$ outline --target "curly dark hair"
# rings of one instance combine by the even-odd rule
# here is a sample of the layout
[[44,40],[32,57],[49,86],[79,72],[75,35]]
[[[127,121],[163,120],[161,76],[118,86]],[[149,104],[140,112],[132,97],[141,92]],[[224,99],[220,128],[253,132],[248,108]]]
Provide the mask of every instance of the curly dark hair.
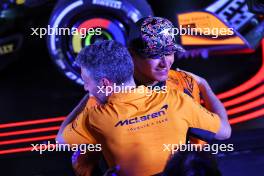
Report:
[[91,45],[87,46],[81,50],[76,59],[76,63],[81,67],[85,69],[90,72],[95,81],[99,81],[103,78],[106,78],[115,83],[119,85],[126,82],[132,80],[134,71],[134,66],[131,55],[126,47],[119,43],[113,40],[104,40],[102,41],[98,41]]

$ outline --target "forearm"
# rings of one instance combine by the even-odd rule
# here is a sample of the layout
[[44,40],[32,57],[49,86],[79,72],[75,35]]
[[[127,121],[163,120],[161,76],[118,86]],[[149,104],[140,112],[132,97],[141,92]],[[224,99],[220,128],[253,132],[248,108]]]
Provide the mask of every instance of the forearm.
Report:
[[214,93],[209,85],[205,80],[204,83],[199,86],[202,97],[202,98],[204,101],[204,102],[206,109],[220,116],[220,118],[224,120],[228,120],[227,114],[225,108],[221,102]]
[[222,135],[227,137],[225,138],[229,138],[231,134],[231,128],[229,123],[227,114],[226,110],[224,106],[214,93],[211,88],[207,82],[208,81],[203,80],[199,85],[200,91],[205,104],[206,109],[216,114],[220,117],[221,121],[221,128],[223,128],[225,129],[220,131],[225,131],[225,135],[221,134]]
[[58,141],[60,143],[64,143],[64,141],[62,135],[64,130],[67,125],[73,121],[84,108],[85,107],[89,97],[89,96],[88,92],[82,99],[79,103],[73,110],[66,118],[61,125],[59,130],[57,134],[56,141]]

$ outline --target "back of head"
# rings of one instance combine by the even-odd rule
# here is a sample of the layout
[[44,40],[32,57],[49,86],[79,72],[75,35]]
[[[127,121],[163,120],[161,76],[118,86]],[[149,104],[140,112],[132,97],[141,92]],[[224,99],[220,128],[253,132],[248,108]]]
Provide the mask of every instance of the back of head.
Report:
[[163,173],[162,176],[221,176],[221,174],[217,167],[217,164],[212,154],[208,152],[201,152],[187,151],[185,152],[178,152],[171,158],[167,164]]
[[90,72],[93,77],[95,81],[99,81],[103,78],[106,78],[114,83],[118,84],[124,83],[128,81],[133,77],[134,67],[132,59],[126,47],[119,43],[115,41],[111,40],[106,40],[102,41],[98,41],[91,45],[87,46],[81,50],[76,59],[76,63],[83,69],[85,69]]

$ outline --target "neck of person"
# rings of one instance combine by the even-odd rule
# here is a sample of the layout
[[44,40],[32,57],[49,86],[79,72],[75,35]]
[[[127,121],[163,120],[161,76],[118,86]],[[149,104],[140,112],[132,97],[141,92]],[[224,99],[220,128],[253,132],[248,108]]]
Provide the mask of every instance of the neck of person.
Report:
[[[129,90],[129,89],[133,89],[136,88],[136,84],[133,77],[132,76],[131,80],[127,81],[128,82],[123,83],[120,85],[114,85],[116,86],[121,87],[117,90],[120,92],[125,92]],[[107,103],[108,100],[110,96],[114,93],[115,93],[114,90],[115,90],[114,87],[112,87],[112,92],[109,92],[108,91],[107,96],[105,92],[103,93],[97,94],[96,97],[98,101],[99,102],[101,103],[99,104],[103,104]],[[110,85],[112,86],[114,86],[112,85]],[[118,93],[117,91],[116,93]]]
[[150,79],[146,77],[141,74],[140,74],[137,72],[135,72],[134,75],[134,77],[136,81],[137,85],[152,86],[156,85],[159,81],[155,80],[150,80]]
[[136,84],[134,78],[130,78],[132,79],[126,82],[122,85],[118,85],[121,86],[121,89],[132,89],[136,88]]

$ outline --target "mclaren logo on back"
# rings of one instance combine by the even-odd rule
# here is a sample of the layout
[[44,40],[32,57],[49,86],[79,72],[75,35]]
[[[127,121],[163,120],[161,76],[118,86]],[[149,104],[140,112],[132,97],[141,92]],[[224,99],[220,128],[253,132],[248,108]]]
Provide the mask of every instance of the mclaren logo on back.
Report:
[[142,122],[147,120],[151,120],[152,119],[161,117],[161,116],[166,114],[166,110],[168,109],[168,105],[167,104],[163,106],[158,112],[154,112],[154,113],[139,117],[131,118],[133,119],[120,120],[115,126],[115,127],[119,126],[123,126],[133,124]]

